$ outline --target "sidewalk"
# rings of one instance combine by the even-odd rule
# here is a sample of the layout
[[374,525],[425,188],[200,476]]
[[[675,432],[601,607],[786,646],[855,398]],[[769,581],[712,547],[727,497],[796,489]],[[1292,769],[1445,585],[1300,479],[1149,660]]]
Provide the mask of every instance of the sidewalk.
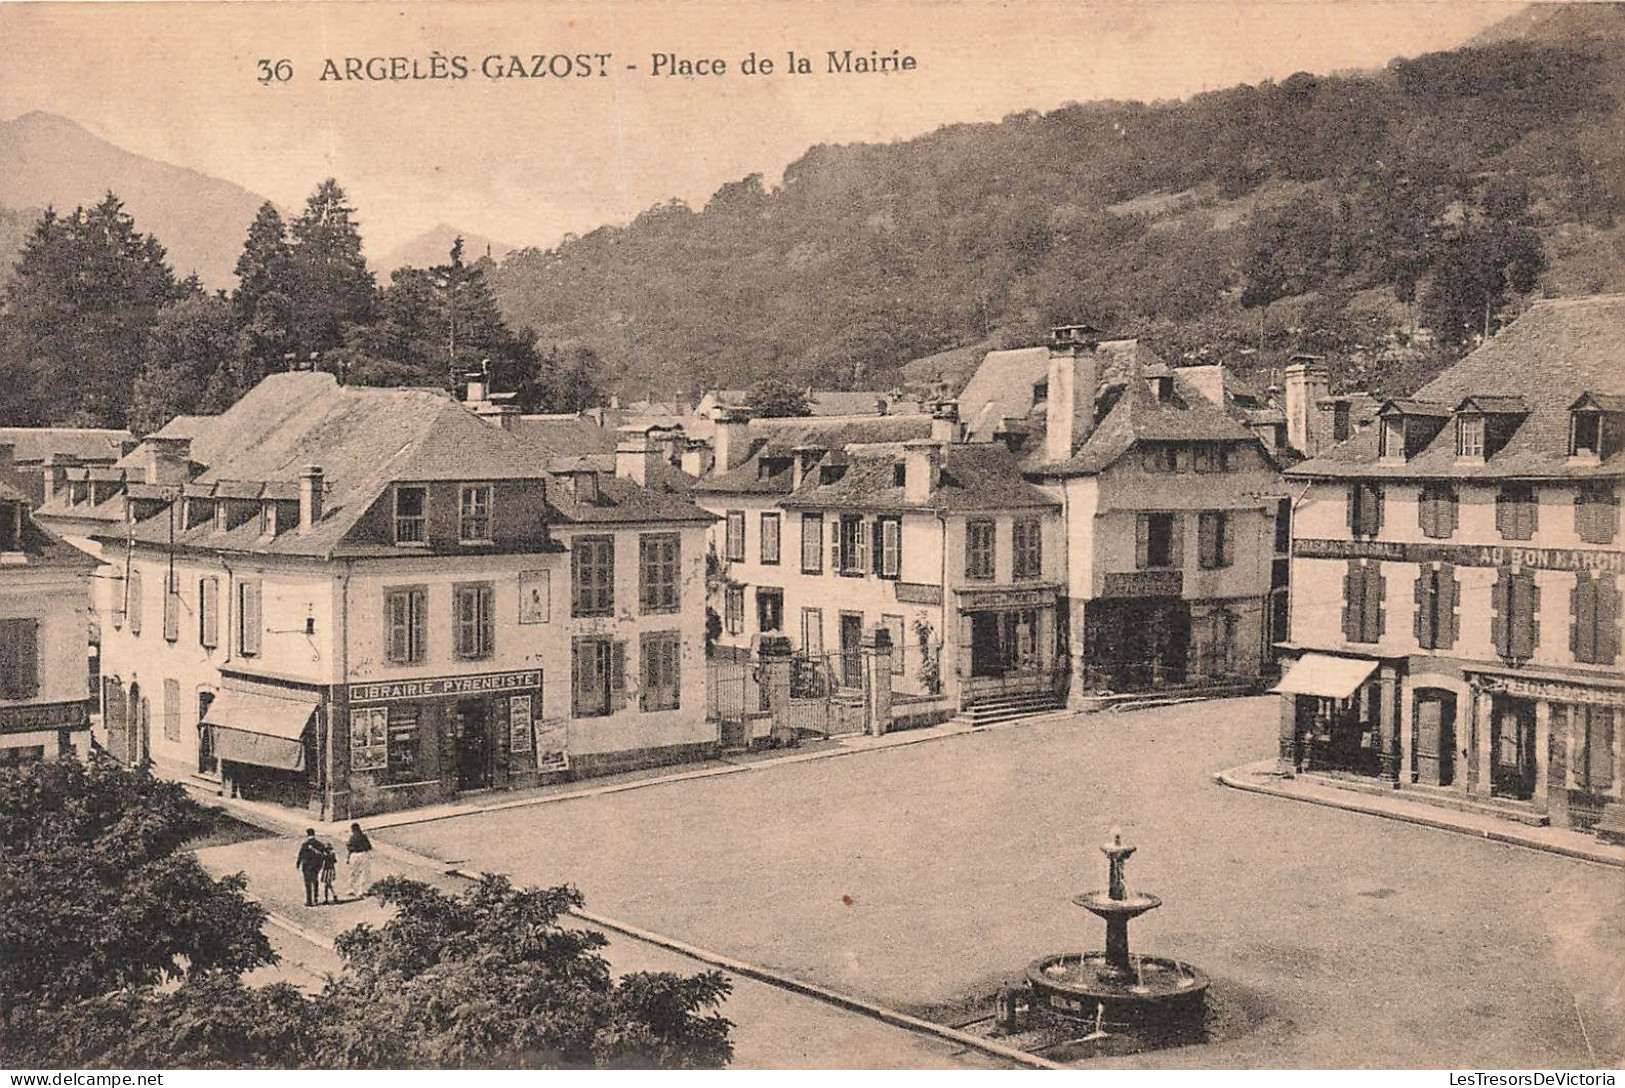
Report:
[[1275,773],[1276,760],[1269,759],[1220,772],[1214,776],[1219,783],[1237,789],[1366,814],[1464,834],[1607,865],[1625,867],[1625,846],[1611,846],[1579,831],[1562,828],[1529,826],[1477,813],[1457,811],[1407,797],[1402,790],[1389,795],[1375,795],[1341,789],[1321,781],[1281,777]]

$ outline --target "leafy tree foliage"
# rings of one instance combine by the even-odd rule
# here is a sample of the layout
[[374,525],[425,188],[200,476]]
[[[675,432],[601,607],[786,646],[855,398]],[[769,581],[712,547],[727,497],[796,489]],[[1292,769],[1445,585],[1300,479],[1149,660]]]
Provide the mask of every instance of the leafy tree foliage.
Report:
[[238,330],[230,301],[222,297],[196,293],[171,303],[159,311],[149,337],[146,359],[134,385],[130,423],[138,432],[154,431],[178,413],[215,413],[227,407],[247,387],[243,382]]
[[782,379],[769,377],[758,382],[748,393],[746,399],[756,416],[764,418],[803,417],[813,414],[805,391]]
[[234,974],[275,960],[261,928],[266,912],[245,897],[242,876],[213,880],[183,845],[209,827],[208,814],[177,784],[161,782],[144,771],[131,772],[109,761],[64,759],[0,771],[0,1013],[21,1005],[56,1007],[121,989],[223,971]]

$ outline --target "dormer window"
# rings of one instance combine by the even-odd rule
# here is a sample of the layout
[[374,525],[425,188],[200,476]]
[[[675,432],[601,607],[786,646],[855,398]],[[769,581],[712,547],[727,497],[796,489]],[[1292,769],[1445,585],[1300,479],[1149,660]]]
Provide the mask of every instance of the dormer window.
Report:
[[1577,411],[1572,413],[1570,456],[1579,458],[1594,459],[1600,457],[1602,429],[1602,413],[1590,411]]
[[1457,421],[1457,458],[1465,460],[1483,460],[1485,451],[1485,421],[1483,415],[1461,415]]
[[23,535],[26,516],[24,504],[17,502],[0,503],[0,552],[18,552],[22,550]]
[[1404,460],[1403,418],[1399,416],[1391,416],[1384,421],[1380,435],[1379,456],[1385,460]]
[[414,485],[397,485],[394,494],[394,539],[397,544],[421,545],[427,543],[426,525],[427,487]]
[[459,539],[461,543],[468,544],[491,543],[491,523],[493,489],[491,485],[473,485],[465,484],[460,487],[459,512]]
[[1047,380],[1035,382],[1032,388],[1032,405],[1035,407],[1047,403],[1049,386]]
[[893,487],[902,487],[906,486],[906,464],[902,462],[897,462],[893,464]]

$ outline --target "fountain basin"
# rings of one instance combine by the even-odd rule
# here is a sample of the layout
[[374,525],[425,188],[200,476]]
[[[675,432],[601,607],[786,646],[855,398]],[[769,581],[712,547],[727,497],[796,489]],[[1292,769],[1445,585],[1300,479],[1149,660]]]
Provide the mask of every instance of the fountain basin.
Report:
[[1127,893],[1123,899],[1114,899],[1106,891],[1092,891],[1074,896],[1070,902],[1087,909],[1101,918],[1121,917],[1126,919],[1136,917],[1160,906],[1162,901],[1159,897],[1141,892]]
[[1094,1021],[1099,1008],[1107,1021],[1120,1024],[1171,1020],[1200,1011],[1203,994],[1211,982],[1203,972],[1184,962],[1168,958],[1136,955],[1132,957],[1133,976],[1120,981],[1114,978],[1103,952],[1048,955],[1031,963],[1025,971],[1035,1007],[1080,1020]]

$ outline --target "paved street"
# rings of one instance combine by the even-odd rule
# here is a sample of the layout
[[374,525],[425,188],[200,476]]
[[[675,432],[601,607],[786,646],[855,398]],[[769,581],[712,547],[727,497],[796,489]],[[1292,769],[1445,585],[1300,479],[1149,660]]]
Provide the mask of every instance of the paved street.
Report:
[[939,1015],[988,993],[1038,954],[1101,944],[1099,922],[1066,901],[1074,893],[1104,884],[1098,844],[1114,824],[1140,849],[1129,865],[1130,885],[1162,896],[1166,906],[1133,924],[1134,947],[1191,960],[1213,975],[1218,1040],[1207,1046],[1117,1060],[1130,1065],[1466,1067],[1618,1065],[1625,1053],[1625,883],[1619,870],[1411,825],[1226,789],[1211,782],[1212,772],[1270,754],[1275,742],[1276,702],[1262,698],[1036,723],[890,750],[391,829],[378,837],[468,868],[501,870],[526,883],[576,882],[593,911],[898,1008]]

